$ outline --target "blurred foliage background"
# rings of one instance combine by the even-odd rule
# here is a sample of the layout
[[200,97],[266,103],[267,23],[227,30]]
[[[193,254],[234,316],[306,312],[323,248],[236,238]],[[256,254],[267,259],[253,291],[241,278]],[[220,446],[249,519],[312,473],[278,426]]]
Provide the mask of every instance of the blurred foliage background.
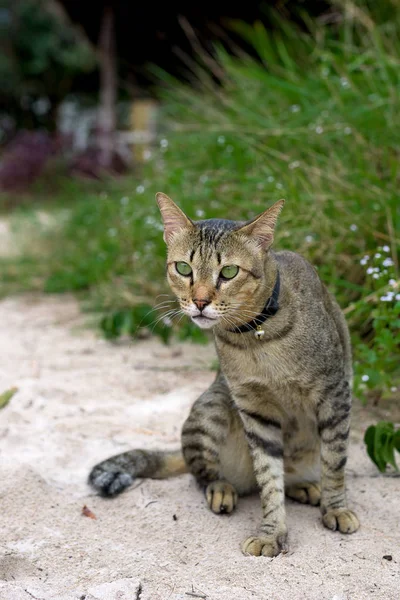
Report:
[[[79,91],[84,74],[97,85],[96,69],[101,57],[93,42],[51,13],[34,12],[32,2],[17,2],[17,22],[30,22],[28,35],[16,30],[16,42],[9,39],[5,14],[0,20],[9,49],[0,62],[2,77],[8,84],[2,92],[1,109],[3,147],[0,158],[0,180],[21,181],[20,167],[27,155],[46,156],[22,190],[6,185],[0,197],[1,216],[8,232],[1,242],[1,295],[32,290],[54,293],[75,292],[82,299],[84,308],[98,314],[98,326],[110,340],[125,334],[135,336],[145,328],[167,341],[174,335],[205,342],[204,334],[183,320],[171,321],[162,306],[168,291],[164,275],[165,246],[154,196],[158,190],[167,193],[193,218],[249,219],[283,196],[287,201],[279,225],[275,247],[299,252],[314,264],[345,312],[353,339],[355,367],[355,392],[362,401],[398,396],[400,379],[400,297],[399,274],[400,215],[399,204],[400,156],[400,1],[385,2],[334,0],[318,15],[309,13],[306,3],[298,3],[294,12],[264,4],[254,22],[232,18],[222,34],[207,48],[187,22],[183,23],[194,51],[184,55],[184,78],[158,64],[147,65],[147,76],[152,83],[145,93],[157,101],[157,134],[144,144],[140,157],[117,177],[115,163],[102,171],[75,169],[78,153],[54,136],[16,148],[12,146],[22,126],[38,131],[46,115],[46,132],[57,129],[57,112],[66,93]],[[52,109],[31,110],[44,97]],[[85,81],[85,103],[96,104]],[[27,113],[37,116],[27,125]],[[116,91],[126,99],[127,90]],[[65,87],[53,84],[60,79]]]

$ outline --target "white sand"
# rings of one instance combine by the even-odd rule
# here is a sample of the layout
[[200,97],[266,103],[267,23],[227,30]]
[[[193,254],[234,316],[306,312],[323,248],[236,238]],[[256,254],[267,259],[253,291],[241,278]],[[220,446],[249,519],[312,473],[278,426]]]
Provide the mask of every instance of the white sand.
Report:
[[[1,336],[0,393],[14,385],[20,389],[0,415],[1,489],[0,600],[179,600],[198,597],[210,600],[361,600],[366,599],[399,600],[400,596],[400,478],[380,477],[365,453],[361,435],[371,417],[366,410],[357,410],[348,469],[348,496],[362,523],[361,531],[349,537],[322,528],[318,509],[287,501],[291,551],[274,559],[245,557],[240,553],[240,542],[258,528],[260,509],[257,496],[240,500],[237,511],[231,516],[216,516],[207,509],[202,495],[189,475],[163,481],[142,481],[115,500],[98,498],[85,483],[90,466],[107,456],[133,447],[170,448],[178,447],[180,427],[192,403],[215,376],[209,369],[215,352],[210,348],[179,343],[167,348],[155,340],[137,343],[108,344],[80,326],[83,322],[74,299],[66,298],[9,299],[0,303]],[[80,514],[85,503],[97,515],[96,521]],[[381,558],[391,554],[392,561]]]

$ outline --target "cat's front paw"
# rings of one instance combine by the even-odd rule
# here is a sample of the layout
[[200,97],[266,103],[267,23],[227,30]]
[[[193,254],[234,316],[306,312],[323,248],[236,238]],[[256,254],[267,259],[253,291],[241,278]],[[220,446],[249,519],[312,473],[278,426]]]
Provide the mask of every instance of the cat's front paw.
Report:
[[218,514],[231,513],[236,506],[238,498],[235,488],[229,483],[225,481],[214,481],[207,486],[206,491],[206,497],[209,508],[215,513]]
[[89,483],[104,496],[112,497],[122,492],[133,483],[134,479],[130,474],[122,471],[108,471],[103,469],[100,464],[93,468],[89,476]]
[[274,557],[281,553],[286,553],[288,549],[286,542],[287,538],[287,533],[283,533],[275,536],[262,536],[264,535],[248,537],[242,545],[242,552],[246,555],[259,556]]
[[358,530],[360,524],[358,519],[354,512],[346,508],[340,508],[338,509],[331,509],[326,512],[322,517],[323,523],[327,528],[333,530],[333,531],[337,530],[343,533],[349,534],[353,533]]

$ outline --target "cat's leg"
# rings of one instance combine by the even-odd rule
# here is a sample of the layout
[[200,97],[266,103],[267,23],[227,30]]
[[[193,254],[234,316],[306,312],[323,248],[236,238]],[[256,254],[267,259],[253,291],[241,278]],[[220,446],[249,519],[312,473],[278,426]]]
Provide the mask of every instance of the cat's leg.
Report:
[[[287,531],[285,509],[285,503],[283,457],[283,442],[281,418],[277,410],[267,404],[264,397],[256,398],[256,390],[249,390],[248,393],[235,394],[235,398],[243,424],[253,461],[255,475],[260,492],[262,508],[262,522],[259,534],[248,538],[242,545],[243,553],[258,556],[275,556],[286,549]],[[246,400],[251,397],[251,404]]]
[[214,513],[220,514],[232,512],[237,504],[238,495],[232,484],[225,480],[221,463],[221,447],[225,442],[230,432],[233,417],[232,410],[232,403],[229,390],[223,377],[219,373],[215,381],[205,393],[194,403],[189,416],[183,425],[182,434],[182,449],[187,466],[198,482],[205,490],[206,499],[209,507]]
[[318,426],[321,439],[321,468],[322,472],[321,485],[322,490],[321,503],[322,520],[325,526],[332,530],[338,530],[342,533],[354,533],[359,527],[359,521],[355,514],[347,508],[345,489],[345,466],[347,459],[348,442],[350,422],[351,392],[349,382],[344,380],[327,385],[317,407]]

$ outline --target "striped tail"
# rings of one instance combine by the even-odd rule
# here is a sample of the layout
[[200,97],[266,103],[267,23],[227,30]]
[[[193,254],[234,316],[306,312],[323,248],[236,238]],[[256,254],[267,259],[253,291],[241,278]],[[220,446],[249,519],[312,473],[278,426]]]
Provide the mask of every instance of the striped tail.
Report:
[[150,451],[137,449],[126,452],[109,458],[95,466],[90,473],[89,478],[89,483],[104,496],[112,497],[122,492],[133,483],[136,478],[143,478],[162,479],[188,472],[181,450],[169,452],[167,451]]

